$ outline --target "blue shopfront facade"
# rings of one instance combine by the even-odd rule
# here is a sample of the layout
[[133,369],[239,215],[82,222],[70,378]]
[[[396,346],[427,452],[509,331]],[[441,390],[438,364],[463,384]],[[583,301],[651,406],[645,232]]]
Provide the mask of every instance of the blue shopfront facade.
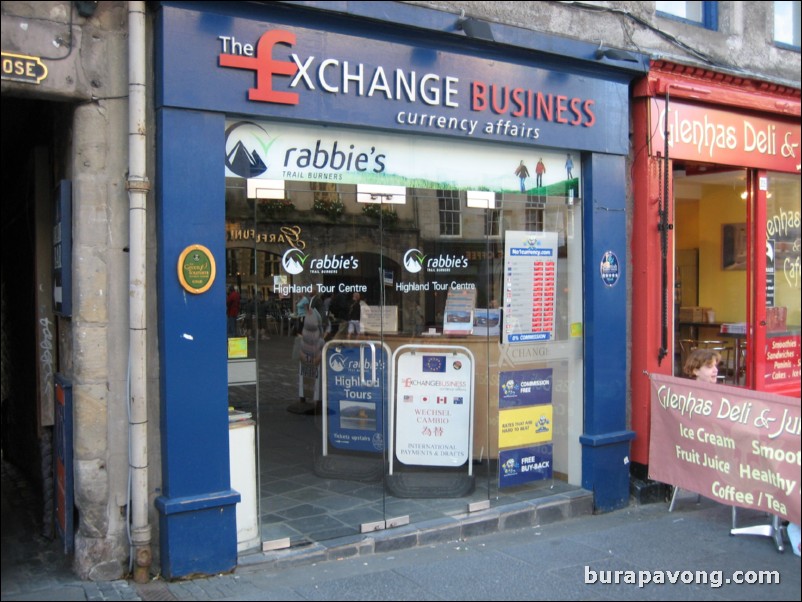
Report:
[[[629,496],[628,449],[633,433],[627,429],[626,157],[629,151],[629,82],[647,69],[645,59],[618,64],[594,59],[595,45],[535,34],[518,28],[493,24],[494,42],[470,39],[456,28],[457,15],[396,3],[333,3],[316,3],[248,3],[162,2],[156,15],[155,62],[157,148],[158,280],[161,393],[162,493],[158,500],[163,573],[170,578],[232,569],[237,563],[236,505],[241,497],[231,486],[229,467],[225,293],[226,178],[242,169],[242,157],[226,156],[226,130],[243,121],[258,124],[266,137],[247,153],[249,174],[269,181],[314,180],[350,183],[349,178],[384,178],[415,162],[408,156],[394,164],[394,158],[428,143],[463,149],[511,149],[520,156],[574,151],[584,207],[581,217],[581,317],[572,321],[571,332],[581,348],[580,428],[568,432],[581,450],[581,486],[593,492],[599,512],[626,506]],[[176,273],[176,261],[193,245],[201,245],[217,263],[217,276],[203,292],[188,290]],[[303,128],[312,136],[299,144],[272,145],[270,124]],[[328,130],[354,132],[377,141],[363,145],[325,136]],[[447,152],[440,154],[443,165],[425,166],[440,183],[454,167]],[[600,264],[610,255],[618,260],[614,280]],[[386,152],[381,145],[385,137],[402,150],[408,137],[411,150]],[[495,184],[479,175],[472,187],[494,190]],[[534,158],[529,169],[535,179]]]

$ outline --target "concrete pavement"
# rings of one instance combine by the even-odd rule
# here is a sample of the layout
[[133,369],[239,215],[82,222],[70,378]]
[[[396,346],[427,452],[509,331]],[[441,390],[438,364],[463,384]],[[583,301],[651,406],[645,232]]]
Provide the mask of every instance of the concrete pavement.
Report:
[[[37,535],[34,516],[24,516],[31,505],[17,502],[26,495],[16,490],[23,486],[4,465],[2,509],[2,600],[574,600],[677,600],[800,600],[800,559],[788,549],[779,554],[769,538],[753,536],[729,536],[731,509],[704,498],[698,505],[692,495],[681,498],[672,514],[665,503],[634,506],[607,514],[572,518],[534,527],[494,532],[466,538],[444,539],[428,545],[402,548],[405,538],[395,538],[400,549],[361,555],[356,545],[348,558],[315,561],[316,555],[299,553],[293,561],[267,561],[262,553],[243,557],[235,573],[170,583],[157,579],[143,586],[125,580],[103,583],[81,582],[72,573],[57,544]],[[765,522],[765,515],[743,511],[741,524]],[[763,579],[780,583],[745,583]]]

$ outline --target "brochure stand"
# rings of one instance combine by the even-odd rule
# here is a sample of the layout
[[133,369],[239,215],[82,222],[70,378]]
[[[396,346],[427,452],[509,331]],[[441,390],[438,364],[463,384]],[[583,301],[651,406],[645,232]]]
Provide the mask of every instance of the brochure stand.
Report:
[[390,400],[388,433],[390,450],[386,486],[389,492],[398,497],[417,498],[463,497],[473,492],[475,485],[472,460],[473,424],[474,362],[472,353],[464,346],[406,345],[398,348],[393,355],[392,362],[394,387]]
[[316,474],[324,478],[332,478],[365,482],[382,480],[384,470],[384,454],[386,443],[385,421],[389,378],[388,361],[390,357],[389,348],[379,341],[367,340],[341,341],[329,341],[324,347],[322,355],[322,374],[323,384],[321,413],[322,423],[322,439],[320,448],[315,455],[314,468]]

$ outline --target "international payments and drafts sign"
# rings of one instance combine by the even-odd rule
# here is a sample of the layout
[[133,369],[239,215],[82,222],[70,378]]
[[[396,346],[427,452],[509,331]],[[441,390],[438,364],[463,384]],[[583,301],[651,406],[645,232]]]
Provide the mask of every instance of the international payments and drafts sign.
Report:
[[651,410],[650,478],[707,496],[725,504],[760,510],[779,516],[796,524],[800,524],[800,403],[798,399],[739,388],[659,375],[651,375]]
[[404,353],[398,360],[398,375],[396,383],[396,455],[399,461],[407,465],[440,466],[459,467],[469,460],[472,402],[471,374],[473,369],[471,357],[462,353],[424,353]]

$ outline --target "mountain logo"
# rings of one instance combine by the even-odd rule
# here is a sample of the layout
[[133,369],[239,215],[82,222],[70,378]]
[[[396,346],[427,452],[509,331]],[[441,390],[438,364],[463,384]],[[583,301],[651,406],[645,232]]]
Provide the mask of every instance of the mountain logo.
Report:
[[403,259],[403,263],[406,270],[411,273],[419,273],[423,268],[423,263],[426,257],[427,256],[417,249],[413,248],[406,252]]
[[346,360],[345,356],[341,353],[338,352],[333,354],[329,358],[329,368],[336,372],[341,372],[345,370],[346,366]]
[[243,178],[256,178],[267,172],[268,168],[266,161],[268,150],[273,141],[265,130],[260,126],[252,122],[240,121],[229,126],[225,133],[225,148],[226,152],[225,165],[230,171]]
[[297,275],[304,271],[304,264],[309,257],[309,255],[305,255],[298,249],[293,248],[286,251],[282,257],[282,266],[286,272],[292,275]]

